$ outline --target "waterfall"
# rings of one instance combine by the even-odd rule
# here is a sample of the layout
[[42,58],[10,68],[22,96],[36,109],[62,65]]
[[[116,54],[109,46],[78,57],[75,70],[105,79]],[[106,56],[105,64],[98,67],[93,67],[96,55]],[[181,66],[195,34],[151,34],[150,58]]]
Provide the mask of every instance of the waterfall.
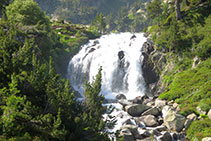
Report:
[[86,44],[82,46],[80,52],[72,58],[69,63],[68,70],[68,77],[72,86],[73,86],[75,90],[79,92],[83,95],[84,87],[84,77],[91,83],[98,72],[98,70],[102,65],[102,87],[101,92],[105,97],[107,99],[115,99],[116,95],[121,93],[125,95],[128,99],[132,99],[136,97],[144,94],[145,90],[144,78],[143,80],[141,66],[143,58],[141,51],[142,45],[146,40],[142,33],[138,33],[134,34],[130,33],[111,33],[113,34],[105,35],[101,36],[99,39],[91,40]]

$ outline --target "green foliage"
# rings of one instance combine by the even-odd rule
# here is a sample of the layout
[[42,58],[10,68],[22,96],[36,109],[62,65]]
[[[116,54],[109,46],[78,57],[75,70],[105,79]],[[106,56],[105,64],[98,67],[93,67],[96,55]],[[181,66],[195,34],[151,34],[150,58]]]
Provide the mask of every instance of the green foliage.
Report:
[[[44,13],[40,8],[37,3],[36,3],[32,0],[14,0],[14,2],[7,7],[6,10],[6,14],[9,22],[11,22],[13,24],[29,25],[44,24],[46,26],[49,26],[49,20]],[[50,27],[46,27],[48,28]]]
[[162,2],[159,0],[154,0],[149,6],[148,4],[147,10],[150,14],[151,18],[154,19],[156,18],[157,21],[161,21],[160,20],[159,18],[161,18],[162,10]]
[[[186,111],[191,109],[187,107],[193,107],[193,104],[198,105],[202,108],[207,111],[211,108],[210,102],[211,92],[210,94],[211,78],[211,74],[209,70],[211,69],[211,59],[207,59],[207,60],[198,65],[197,68],[193,69],[189,69],[182,72],[180,72],[176,74],[171,77],[171,82],[166,91],[160,95],[160,98],[165,99],[172,100],[176,100],[176,102],[181,104],[182,108],[182,112],[186,113],[188,112]],[[194,107],[192,111],[196,111]]]
[[207,137],[211,137],[210,132],[211,134],[211,120],[207,119],[206,120],[198,121],[194,121],[191,125],[187,131],[187,137],[190,139],[195,140],[193,139],[202,140],[202,138]]

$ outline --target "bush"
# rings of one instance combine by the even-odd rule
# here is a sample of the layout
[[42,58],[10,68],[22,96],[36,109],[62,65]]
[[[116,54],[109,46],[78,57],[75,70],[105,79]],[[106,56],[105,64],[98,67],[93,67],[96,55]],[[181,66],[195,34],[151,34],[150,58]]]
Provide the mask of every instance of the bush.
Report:
[[202,140],[202,138],[207,137],[211,137],[211,120],[207,119],[206,120],[198,121],[194,121],[191,125],[187,131],[187,137],[190,139],[195,140],[193,139]]

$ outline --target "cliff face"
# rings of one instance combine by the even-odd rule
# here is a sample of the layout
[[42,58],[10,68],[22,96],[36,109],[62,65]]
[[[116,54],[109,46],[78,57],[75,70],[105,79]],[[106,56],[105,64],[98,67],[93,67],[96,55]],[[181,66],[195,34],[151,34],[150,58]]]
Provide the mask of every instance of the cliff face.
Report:
[[143,76],[146,84],[147,89],[147,93],[149,96],[153,96],[158,97],[160,93],[161,93],[164,91],[165,87],[163,87],[161,82],[162,78],[162,72],[164,69],[166,73],[170,68],[169,69],[169,65],[167,65],[166,55],[164,50],[162,51],[156,49],[156,47],[149,37],[146,42],[144,44],[142,48],[142,53],[144,57],[142,65]]

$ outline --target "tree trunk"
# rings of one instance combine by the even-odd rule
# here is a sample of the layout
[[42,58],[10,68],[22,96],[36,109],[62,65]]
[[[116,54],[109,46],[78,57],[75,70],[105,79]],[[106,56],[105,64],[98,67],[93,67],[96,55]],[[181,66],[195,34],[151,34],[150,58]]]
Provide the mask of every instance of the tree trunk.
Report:
[[175,0],[175,6],[176,16],[176,20],[178,20],[182,19],[181,10],[180,9],[180,5],[181,1],[179,0]]

